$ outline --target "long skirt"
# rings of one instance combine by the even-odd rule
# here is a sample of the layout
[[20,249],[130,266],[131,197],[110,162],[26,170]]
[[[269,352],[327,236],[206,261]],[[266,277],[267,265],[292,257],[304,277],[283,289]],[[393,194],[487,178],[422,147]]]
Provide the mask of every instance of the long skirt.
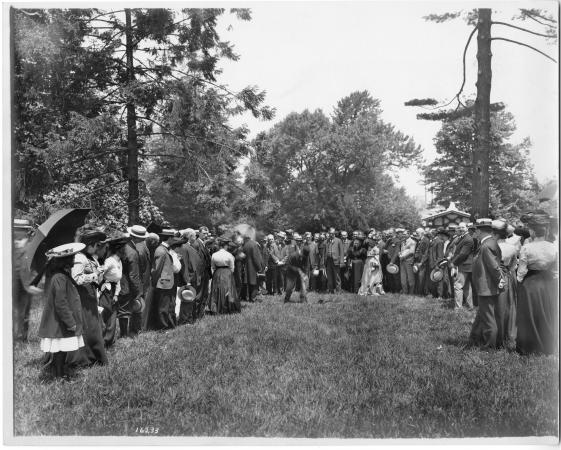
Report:
[[106,347],[109,347],[114,344],[116,335],[117,311],[117,305],[113,303],[113,297],[115,293],[116,283],[111,283],[111,288],[108,290],[103,290],[100,294],[99,305],[104,308],[100,315],[101,319],[103,339]]
[[495,317],[498,329],[497,336],[497,347],[511,350],[515,350],[515,344],[517,331],[516,326],[517,291],[515,276],[513,272],[507,272],[506,278],[507,282],[504,290],[499,293],[497,305],[495,312]]
[[517,295],[517,304],[518,308],[516,320],[517,328],[517,350],[524,354],[533,353],[554,354],[557,349],[558,326],[557,283],[550,271],[529,271],[523,281],[518,284]]
[[102,331],[102,326],[99,311],[96,291],[94,285],[89,284],[77,286],[82,306],[83,318],[83,338],[85,346],[74,352],[68,353],[67,362],[71,365],[90,365],[95,363],[102,364],[107,364],[108,362]]
[[213,274],[210,295],[210,312],[216,314],[224,314],[238,312],[241,310],[240,301],[238,295],[234,276],[230,269],[226,267],[218,267]]
[[376,293],[376,289],[375,286],[382,283],[382,271],[380,266],[374,267],[376,268],[371,267],[372,257],[368,257],[365,262],[360,285],[360,288],[358,292],[359,295],[372,295]]
[[351,261],[351,283],[352,281],[351,288],[353,293],[358,293],[361,285],[361,281],[365,265],[363,259],[356,259]]

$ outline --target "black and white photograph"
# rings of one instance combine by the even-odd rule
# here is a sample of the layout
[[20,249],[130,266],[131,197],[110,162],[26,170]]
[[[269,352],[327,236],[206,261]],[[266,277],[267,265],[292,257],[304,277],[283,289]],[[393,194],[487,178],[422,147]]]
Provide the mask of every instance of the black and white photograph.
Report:
[[3,62],[2,242],[4,445],[387,445],[497,443],[559,445],[559,1],[350,1],[170,2],[2,2]]

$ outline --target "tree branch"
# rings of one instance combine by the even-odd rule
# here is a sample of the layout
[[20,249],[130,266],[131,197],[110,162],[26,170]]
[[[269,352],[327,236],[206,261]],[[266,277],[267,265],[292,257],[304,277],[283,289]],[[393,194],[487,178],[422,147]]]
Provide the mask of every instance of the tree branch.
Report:
[[545,53],[532,46],[525,44],[521,42],[505,38],[497,37],[493,38],[491,38],[492,42],[494,40],[499,40],[509,42],[523,46],[531,49],[544,56],[554,62],[558,62],[556,60]]
[[460,96],[465,86],[466,80],[466,56],[469,45],[474,35],[478,28],[476,25],[471,32],[465,45],[462,62],[463,64],[463,77],[461,86],[459,90],[453,98],[447,103],[443,105],[438,106],[431,108],[423,108],[429,110],[434,110],[443,108],[449,106],[454,100],[458,99],[458,107],[455,109],[458,109],[460,105],[464,106],[460,99]]
[[492,21],[491,24],[493,25],[495,24],[502,25],[517,29],[532,34],[548,38],[550,38],[553,36],[549,35],[540,33],[521,27],[507,23],[498,21]]

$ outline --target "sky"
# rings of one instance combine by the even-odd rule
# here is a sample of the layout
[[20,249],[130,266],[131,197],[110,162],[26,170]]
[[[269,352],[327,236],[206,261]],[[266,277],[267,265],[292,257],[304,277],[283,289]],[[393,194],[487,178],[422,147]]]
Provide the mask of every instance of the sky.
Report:
[[[436,155],[433,139],[440,126],[439,122],[416,120],[416,114],[424,110],[404,106],[404,102],[413,98],[451,99],[458,90],[462,79],[462,53],[471,29],[461,18],[442,24],[424,21],[424,15],[485,6],[493,8],[493,19],[507,22],[522,8],[542,8],[557,16],[557,2],[449,2],[398,1],[390,2],[272,2],[243,4],[252,9],[252,20],[248,22],[237,21],[231,16],[222,21],[221,37],[233,43],[241,60],[221,64],[223,71],[220,81],[237,90],[249,85],[256,85],[267,92],[267,104],[276,108],[276,116],[272,121],[262,122],[248,114],[235,118],[233,125],[247,124],[251,131],[251,136],[268,129],[294,111],[321,109],[327,114],[331,113],[338,100],[356,90],[368,90],[372,96],[381,100],[382,118],[413,138],[423,149],[423,158],[431,162]],[[514,115],[518,129],[510,142],[517,143],[528,135],[533,143],[530,156],[539,181],[558,177],[558,64],[529,49],[508,42],[496,41],[492,43],[492,102],[502,101]],[[518,40],[538,48],[557,59],[557,44],[547,44],[544,38],[499,25],[493,25],[492,35]],[[415,168],[397,172],[398,181],[413,197],[424,197],[421,177]],[[475,95],[476,69],[476,40],[474,35],[466,57],[467,78],[464,94]],[[516,24],[540,32],[540,26],[531,21]]]

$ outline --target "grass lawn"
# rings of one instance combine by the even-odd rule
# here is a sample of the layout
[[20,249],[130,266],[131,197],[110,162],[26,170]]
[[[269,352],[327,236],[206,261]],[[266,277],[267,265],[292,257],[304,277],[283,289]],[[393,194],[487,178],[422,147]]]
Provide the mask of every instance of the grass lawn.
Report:
[[489,352],[463,349],[474,313],[466,311],[455,312],[436,299],[393,295],[366,299],[351,295],[311,295],[309,304],[282,304],[281,297],[266,297],[262,303],[244,305],[241,315],[206,317],[199,322],[164,333],[144,333],[134,339],[121,339],[109,353],[110,365],[82,370],[72,382],[41,383],[39,366],[42,355],[36,335],[40,313],[37,304],[33,310],[32,344],[17,344],[14,353],[14,435],[140,435],[136,427],[157,427],[160,436],[218,436],[404,438],[533,436],[558,435],[558,357],[524,357],[503,351]]

